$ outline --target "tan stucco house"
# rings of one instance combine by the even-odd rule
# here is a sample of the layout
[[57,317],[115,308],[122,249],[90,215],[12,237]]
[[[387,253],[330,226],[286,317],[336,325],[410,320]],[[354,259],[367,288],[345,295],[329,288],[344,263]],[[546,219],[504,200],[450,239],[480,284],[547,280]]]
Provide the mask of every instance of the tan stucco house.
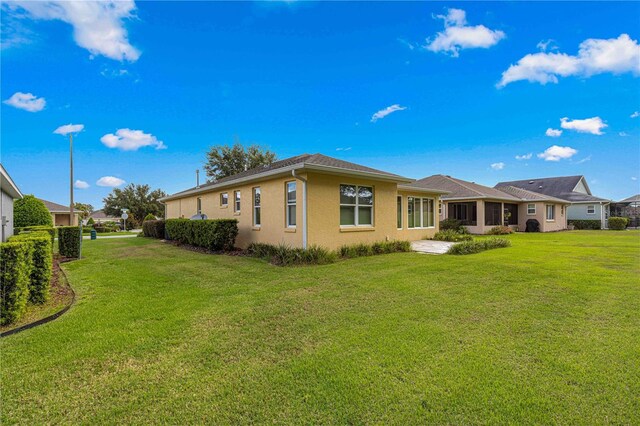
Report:
[[399,239],[418,240],[430,237],[438,230],[437,209],[441,194],[447,192],[422,185],[413,185],[414,180],[398,175],[318,154],[304,154],[275,162],[271,165],[253,169],[162,198],[166,218],[189,218],[200,213],[210,219],[221,218],[236,218],[239,222],[239,233],[235,244],[243,249],[253,242],[275,244],[284,243],[294,247],[307,247],[315,245],[333,249],[345,244]]
[[51,214],[54,226],[72,226],[78,225],[79,212],[74,211],[73,218],[71,218],[70,210],[69,206],[60,205],[60,204],[42,199],[40,199],[45,205]]
[[561,199],[511,186],[502,186],[498,188],[494,188],[440,174],[431,176],[415,181],[412,185],[438,189],[447,192],[441,196],[441,203],[438,208],[440,219],[453,218],[461,221],[472,234],[484,234],[492,228],[505,223],[521,232],[525,232],[527,220],[533,219],[538,221],[540,232],[546,232],[557,231],[567,229],[567,220],[566,209],[570,203]]

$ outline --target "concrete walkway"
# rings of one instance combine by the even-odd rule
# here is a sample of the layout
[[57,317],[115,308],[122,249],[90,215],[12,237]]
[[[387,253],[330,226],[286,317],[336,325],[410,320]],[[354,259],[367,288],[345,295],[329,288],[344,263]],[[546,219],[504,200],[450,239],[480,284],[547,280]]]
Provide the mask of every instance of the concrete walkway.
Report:
[[419,240],[411,243],[413,250],[419,253],[428,254],[445,254],[451,246],[456,243],[450,242],[439,241],[431,240]]

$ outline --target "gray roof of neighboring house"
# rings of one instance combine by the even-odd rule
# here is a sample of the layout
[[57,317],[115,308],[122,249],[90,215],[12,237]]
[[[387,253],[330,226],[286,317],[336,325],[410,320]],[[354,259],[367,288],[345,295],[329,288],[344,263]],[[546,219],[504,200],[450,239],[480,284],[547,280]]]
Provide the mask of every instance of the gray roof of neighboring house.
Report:
[[[55,213],[68,213],[71,211],[70,210],[69,206],[60,205],[60,204],[42,199],[38,198],[39,200],[43,202],[49,211]],[[74,213],[78,213],[75,210]]]
[[507,186],[511,186],[554,197],[571,202],[587,202],[591,201],[598,202],[608,202],[609,200],[593,196],[585,182],[588,194],[574,191],[579,182],[585,178],[581,175],[577,176],[571,176],[529,179],[525,180],[501,182],[495,185],[495,189]]
[[618,202],[619,203],[625,203],[640,202],[640,194],[636,194],[636,195],[629,197]]
[[2,164],[0,164],[0,186],[1,190],[9,195],[15,199],[22,198],[23,196],[21,192],[15,183]]
[[497,189],[447,176],[439,174],[420,179],[404,187],[433,188],[448,192],[440,197],[444,200],[467,199],[476,199],[480,198],[497,199],[507,201],[523,201],[520,199],[510,194]]
[[550,201],[560,203],[567,203],[567,201],[554,197],[538,193],[513,186],[500,186],[499,190],[510,194],[516,197],[526,201]]
[[107,216],[104,210],[100,209],[93,212],[90,216],[91,218],[98,219],[120,219],[119,217],[111,216]]
[[399,182],[411,182],[409,178],[338,159],[320,154],[304,154],[277,161],[267,166],[262,166],[255,168],[230,176],[176,193],[161,199],[161,201],[168,200],[192,193],[204,192],[209,189],[213,189],[217,187],[228,186],[236,182],[242,182],[286,172],[295,169],[307,168],[312,170],[325,171],[339,171],[345,173],[364,174],[373,177],[377,176],[381,178],[393,180]]

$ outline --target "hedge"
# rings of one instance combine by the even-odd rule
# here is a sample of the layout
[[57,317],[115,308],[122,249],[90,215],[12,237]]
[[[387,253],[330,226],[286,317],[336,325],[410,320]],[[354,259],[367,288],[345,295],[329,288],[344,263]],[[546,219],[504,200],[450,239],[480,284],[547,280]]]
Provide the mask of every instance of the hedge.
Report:
[[622,230],[626,229],[627,224],[628,226],[629,219],[625,217],[610,217],[608,221],[609,227],[609,229],[614,230]]
[[79,258],[80,256],[82,231],[78,226],[65,226],[58,228],[58,246],[60,255],[69,258]]
[[29,278],[31,271],[32,246],[26,242],[22,241],[14,241],[0,244],[0,255],[2,266],[0,272],[0,324],[3,325],[11,323],[18,319],[25,311],[29,293]]
[[601,229],[601,220],[568,220],[568,225],[574,225],[575,229],[582,230],[597,230]]
[[453,242],[470,241],[474,239],[470,234],[459,233],[458,231],[450,229],[438,232],[433,236],[433,240],[442,241]]
[[19,234],[43,231],[47,232],[50,236],[52,248],[54,244],[56,233],[56,228],[49,226],[30,226],[28,227],[14,228],[14,234],[18,235]]
[[457,255],[465,255],[478,253],[487,250],[499,248],[510,247],[511,243],[508,239],[493,237],[487,239],[471,241],[467,241],[451,246],[447,252],[448,254]]
[[39,232],[25,233],[14,236],[8,240],[12,242],[24,242],[31,245],[32,255],[32,260],[29,284],[29,301],[36,304],[42,304],[48,299],[49,294],[52,271],[53,246],[49,234],[43,230]]
[[163,239],[165,238],[165,220],[146,220],[143,222],[142,229],[143,235],[146,237],[150,237],[154,238]]
[[230,250],[234,248],[236,239],[238,232],[238,221],[235,219],[192,220],[186,219],[169,219],[165,221],[165,227],[168,238],[184,244],[188,244],[205,248],[212,250]]
[[43,202],[32,195],[25,195],[24,197],[15,201],[13,206],[14,214],[14,227],[38,226],[40,225],[49,226],[53,226],[52,216]]

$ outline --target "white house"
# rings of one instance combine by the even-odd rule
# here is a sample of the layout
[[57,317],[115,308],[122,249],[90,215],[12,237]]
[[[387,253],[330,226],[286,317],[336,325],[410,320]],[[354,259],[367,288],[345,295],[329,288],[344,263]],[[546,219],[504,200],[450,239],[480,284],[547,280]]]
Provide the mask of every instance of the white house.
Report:
[[1,190],[0,205],[1,229],[1,241],[4,242],[9,237],[13,235],[14,223],[13,206],[14,200],[22,198],[23,196],[19,189],[1,163],[0,165],[0,184]]

